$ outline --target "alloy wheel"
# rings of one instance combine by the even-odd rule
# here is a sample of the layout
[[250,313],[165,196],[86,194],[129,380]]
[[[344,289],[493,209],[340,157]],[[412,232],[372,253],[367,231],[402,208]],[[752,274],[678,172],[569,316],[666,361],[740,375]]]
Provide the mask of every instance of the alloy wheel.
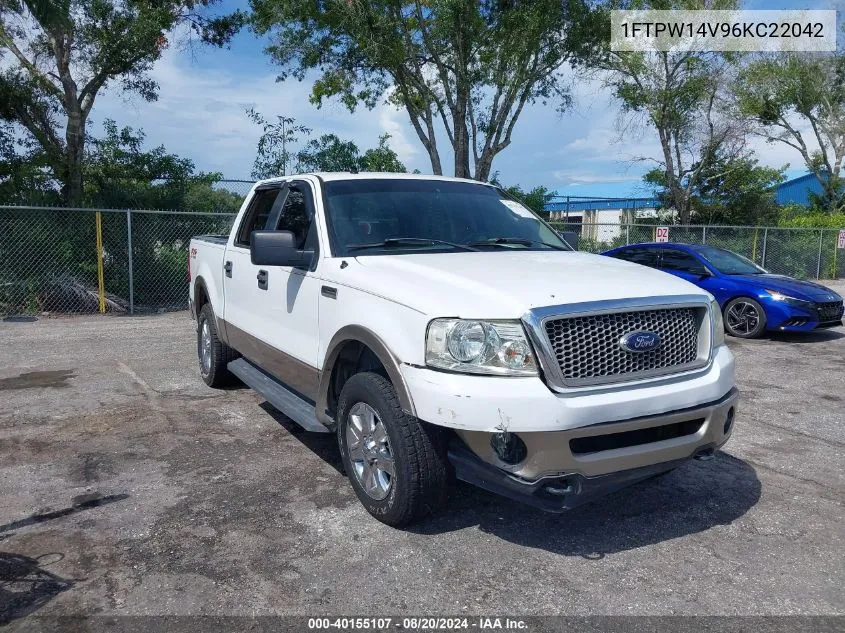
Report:
[[760,320],[760,316],[756,307],[750,303],[742,301],[737,301],[727,311],[726,318],[729,329],[734,333],[742,335],[747,335],[751,333],[758,327]]
[[358,482],[369,497],[376,500],[384,499],[389,494],[395,474],[395,464],[385,426],[374,409],[364,402],[358,402],[350,409],[346,426],[346,443],[352,469]]

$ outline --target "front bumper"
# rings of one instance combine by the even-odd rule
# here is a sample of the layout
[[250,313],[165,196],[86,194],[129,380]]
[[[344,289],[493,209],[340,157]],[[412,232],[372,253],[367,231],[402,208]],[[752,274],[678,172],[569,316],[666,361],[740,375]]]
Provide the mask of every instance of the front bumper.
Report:
[[837,307],[833,308],[828,304],[797,305],[786,302],[767,301],[764,306],[767,319],[767,328],[771,330],[792,331],[807,331],[815,329],[835,327],[843,325],[843,308],[841,304]]
[[[561,512],[671,469],[695,457],[707,457],[728,440],[732,431],[738,400],[738,392],[733,389],[722,398],[706,405],[659,415],[606,424],[598,424],[572,430],[517,434],[527,447],[526,459],[514,466],[506,464],[497,457],[490,444],[491,433],[456,431],[463,442],[456,439],[449,445],[449,456],[458,478],[490,491],[548,511]],[[694,433],[677,434],[691,429],[696,429]]]

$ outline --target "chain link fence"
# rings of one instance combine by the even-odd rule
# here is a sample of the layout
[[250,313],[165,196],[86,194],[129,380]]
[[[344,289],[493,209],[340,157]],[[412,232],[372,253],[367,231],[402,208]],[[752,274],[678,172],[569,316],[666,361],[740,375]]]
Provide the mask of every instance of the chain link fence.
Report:
[[187,305],[188,280],[187,255],[190,238],[196,235],[228,233],[235,216],[230,213],[176,212],[128,210],[103,210],[0,206],[0,315],[36,314],[121,313],[146,313],[185,309]]
[[[228,212],[203,212],[0,206],[0,316],[25,314],[146,313],[186,309],[189,282],[187,264],[189,240],[196,235],[229,233],[235,214]],[[669,242],[712,244],[740,253],[772,272],[808,279],[845,277],[845,250],[837,248],[838,230],[752,227],[669,226]],[[657,226],[642,224],[571,224],[555,222],[557,230],[578,234],[578,250],[599,252],[625,244],[654,241]]]
[[[779,227],[695,226],[667,226],[669,242],[692,244],[706,244],[727,249],[743,255],[771,272],[806,279],[837,279],[845,276],[845,249],[838,248],[839,229],[785,228]],[[657,238],[657,226],[653,224],[626,224],[622,223],[584,224],[552,222],[552,226],[561,232],[572,233],[578,236],[577,250],[599,253],[619,246],[647,242],[655,242]]]

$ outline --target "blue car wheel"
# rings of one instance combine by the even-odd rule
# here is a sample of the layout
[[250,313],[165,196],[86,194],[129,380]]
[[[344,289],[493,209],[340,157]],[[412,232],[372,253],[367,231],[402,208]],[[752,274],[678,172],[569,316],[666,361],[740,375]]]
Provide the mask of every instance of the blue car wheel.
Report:
[[724,321],[726,330],[731,336],[742,338],[757,338],[766,330],[766,315],[762,306],[755,300],[745,297],[739,297],[728,302],[724,309]]

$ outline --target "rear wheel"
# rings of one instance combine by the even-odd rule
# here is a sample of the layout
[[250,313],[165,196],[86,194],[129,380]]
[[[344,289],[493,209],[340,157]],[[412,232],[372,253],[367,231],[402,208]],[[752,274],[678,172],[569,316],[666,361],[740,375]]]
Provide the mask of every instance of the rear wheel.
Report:
[[210,303],[206,303],[203,307],[198,318],[197,339],[197,351],[201,376],[206,384],[211,387],[220,387],[232,384],[234,377],[227,369],[227,364],[237,357],[237,353],[218,338],[213,310]]
[[344,466],[357,496],[369,513],[381,522],[393,526],[406,525],[427,515],[443,502],[447,483],[447,462],[439,430],[406,414],[402,409],[391,382],[379,374],[364,372],[353,376],[345,383],[338,402],[337,419],[338,442]]
[[758,338],[766,329],[766,316],[763,308],[757,301],[743,296],[732,300],[725,305],[724,312],[724,321],[726,330],[730,335],[741,338]]

